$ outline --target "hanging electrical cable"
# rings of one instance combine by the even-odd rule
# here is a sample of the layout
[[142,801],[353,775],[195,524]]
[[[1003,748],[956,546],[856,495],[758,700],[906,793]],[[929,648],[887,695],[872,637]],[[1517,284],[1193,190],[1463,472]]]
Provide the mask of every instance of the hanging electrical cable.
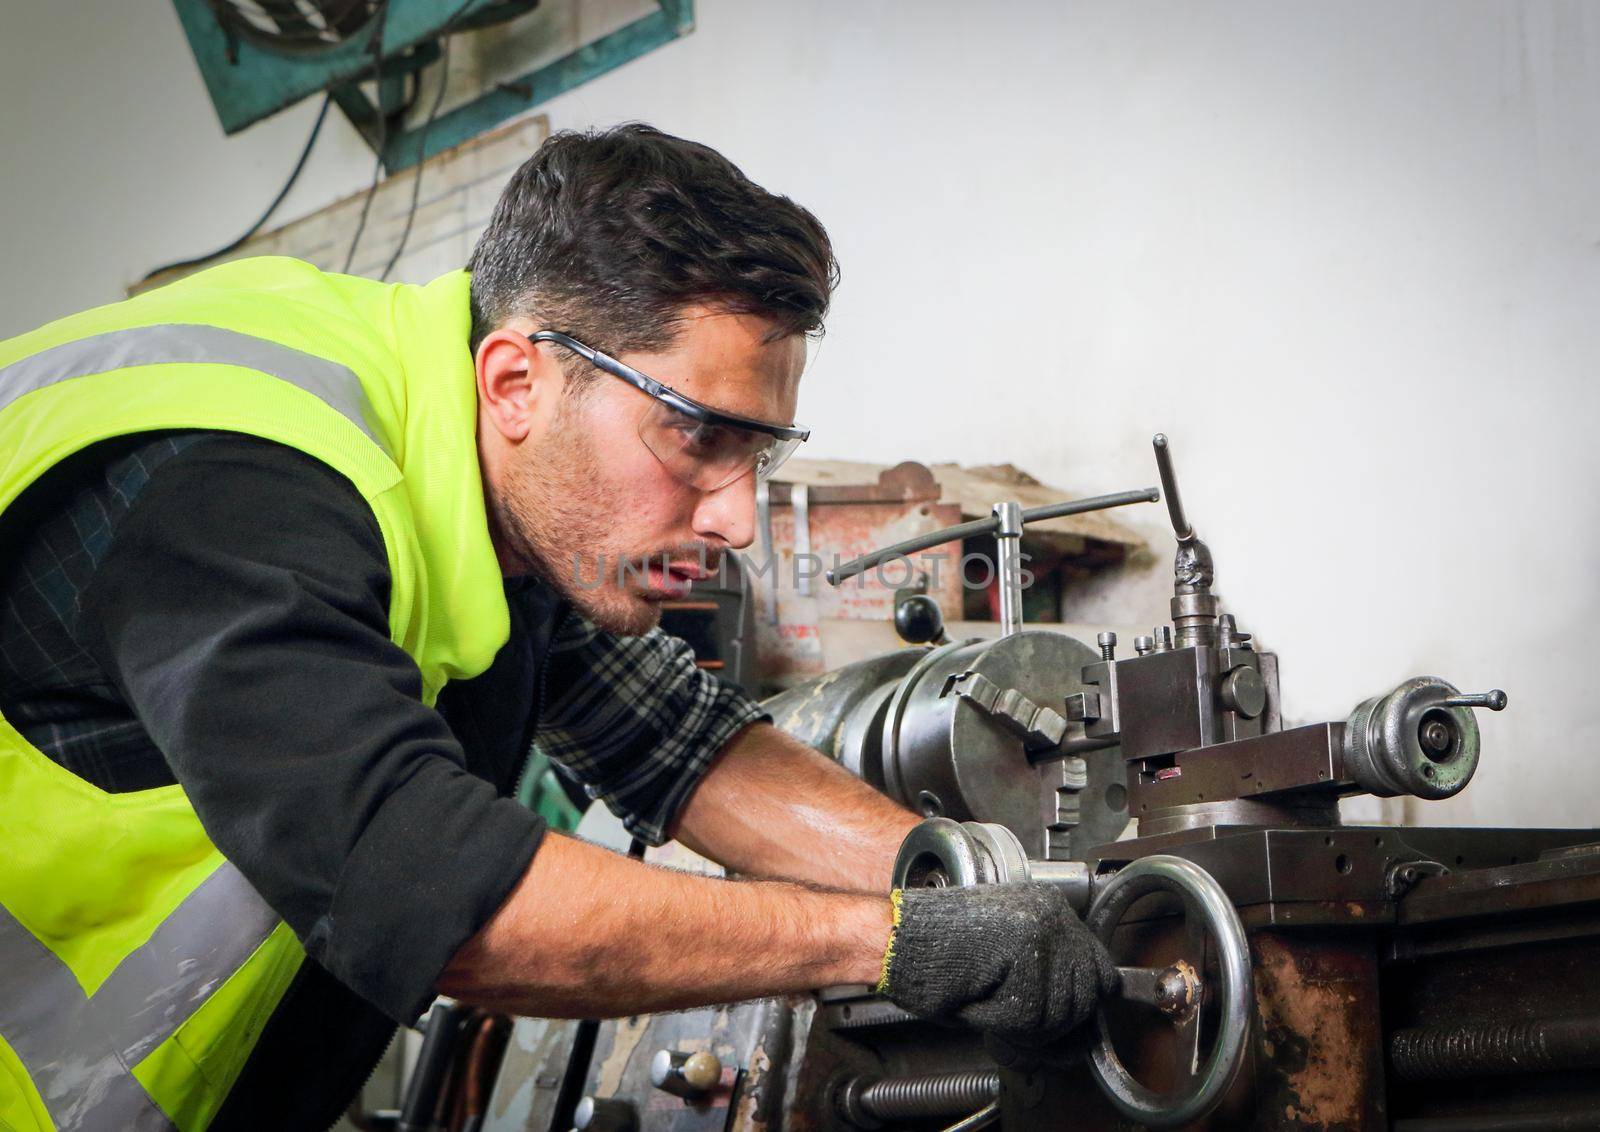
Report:
[[314,147],[328,113],[332,100],[331,96],[325,97],[310,133],[288,178],[267,208],[254,223],[233,241],[204,255],[163,264],[146,272],[139,282],[145,282],[165,272],[196,266],[236,250],[261,229],[282,203],[300,176]]
[[421,184],[425,167],[427,136],[439,111],[449,84],[450,38],[444,38],[440,63],[440,82],[428,114],[419,133],[418,144],[418,159],[416,163],[411,199],[403,229],[395,247],[380,277],[380,281],[387,281],[396,264],[402,255],[409,239],[419,202]]
[[376,87],[375,112],[377,137],[373,170],[356,227],[341,272],[349,273],[368,218],[383,166],[383,157],[387,142],[387,120],[383,110],[382,85],[382,42],[390,5],[389,0],[385,0],[376,14],[373,32],[368,46],[373,57],[372,77]]

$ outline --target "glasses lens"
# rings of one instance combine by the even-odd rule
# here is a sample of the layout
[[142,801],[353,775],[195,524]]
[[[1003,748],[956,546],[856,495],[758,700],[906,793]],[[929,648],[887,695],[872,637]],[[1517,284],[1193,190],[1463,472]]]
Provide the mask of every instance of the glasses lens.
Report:
[[783,439],[768,437],[772,442],[770,449],[761,459],[757,466],[758,480],[768,480],[787,460],[798,448],[802,442],[801,438]]
[[640,422],[639,435],[647,447],[676,478],[701,490],[716,490],[755,470],[761,478],[767,478],[792,452],[799,441],[781,440],[768,434],[733,426],[699,421],[657,400],[646,411]]

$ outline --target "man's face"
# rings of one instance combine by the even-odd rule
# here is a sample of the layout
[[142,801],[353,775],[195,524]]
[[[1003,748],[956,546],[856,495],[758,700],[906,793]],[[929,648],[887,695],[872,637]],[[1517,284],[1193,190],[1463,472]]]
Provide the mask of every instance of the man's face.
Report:
[[[493,388],[497,361],[516,365],[514,337],[497,347],[491,334],[479,349],[480,443],[497,546],[507,573],[534,572],[555,586],[581,613],[604,629],[633,636],[658,624],[661,602],[684,598],[692,581],[715,571],[723,550],[748,546],[755,536],[755,472],[709,492],[690,486],[669,472],[640,438],[640,421],[656,407],[649,395],[575,357],[550,344],[538,344],[527,357],[526,425],[507,432],[504,412],[484,390]],[[767,342],[772,324],[757,317],[691,307],[671,348],[657,353],[622,353],[618,359],[694,400],[729,413],[776,424],[792,424],[805,356],[805,340],[798,335]],[[579,389],[569,388],[560,367],[563,362],[588,379]],[[543,328],[529,320],[515,320],[507,327],[522,336]]]

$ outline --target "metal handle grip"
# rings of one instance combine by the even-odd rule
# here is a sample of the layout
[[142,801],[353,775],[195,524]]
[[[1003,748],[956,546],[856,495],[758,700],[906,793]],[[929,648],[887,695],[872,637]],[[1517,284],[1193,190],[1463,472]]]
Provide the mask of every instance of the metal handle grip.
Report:
[[[935,546],[996,531],[999,521],[995,515],[990,516],[914,537],[874,551],[828,571],[825,576],[830,585],[837,586],[850,579],[895,558],[904,557]],[[1025,509],[1020,513],[1023,524],[1070,515],[1102,510],[1138,503],[1160,501],[1160,492],[1154,487],[1144,489],[1051,504]]]
[[[1233,1083],[1244,1061],[1252,1011],[1251,969],[1248,944],[1241,921],[1231,901],[1211,875],[1194,863],[1174,856],[1154,855],[1132,861],[1101,886],[1085,919],[1091,930],[1108,946],[1123,915],[1142,897],[1158,891],[1176,892],[1183,898],[1186,916],[1196,918],[1215,942],[1220,972],[1220,987],[1207,982],[1204,995],[1220,1007],[1220,1021],[1211,1052],[1191,1076],[1191,1084],[1173,1094],[1156,1093],[1135,1079],[1115,1052],[1103,1011],[1097,1019],[1098,1038],[1090,1053],[1090,1072],[1112,1104],[1124,1117],[1151,1129],[1176,1128],[1198,1120],[1216,1106]],[[1198,1027],[1198,1017],[1185,1024]]]

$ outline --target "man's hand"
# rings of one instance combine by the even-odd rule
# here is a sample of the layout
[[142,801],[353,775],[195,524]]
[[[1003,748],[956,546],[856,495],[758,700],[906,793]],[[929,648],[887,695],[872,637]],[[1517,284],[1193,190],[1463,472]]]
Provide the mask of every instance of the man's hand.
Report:
[[956,1019],[1009,1040],[1033,1046],[1056,1040],[1089,1018],[1100,1000],[1118,988],[1120,977],[1107,951],[1076,915],[1062,892],[1050,885],[1034,883],[897,891],[896,916],[878,990],[903,1008],[927,1017]]

